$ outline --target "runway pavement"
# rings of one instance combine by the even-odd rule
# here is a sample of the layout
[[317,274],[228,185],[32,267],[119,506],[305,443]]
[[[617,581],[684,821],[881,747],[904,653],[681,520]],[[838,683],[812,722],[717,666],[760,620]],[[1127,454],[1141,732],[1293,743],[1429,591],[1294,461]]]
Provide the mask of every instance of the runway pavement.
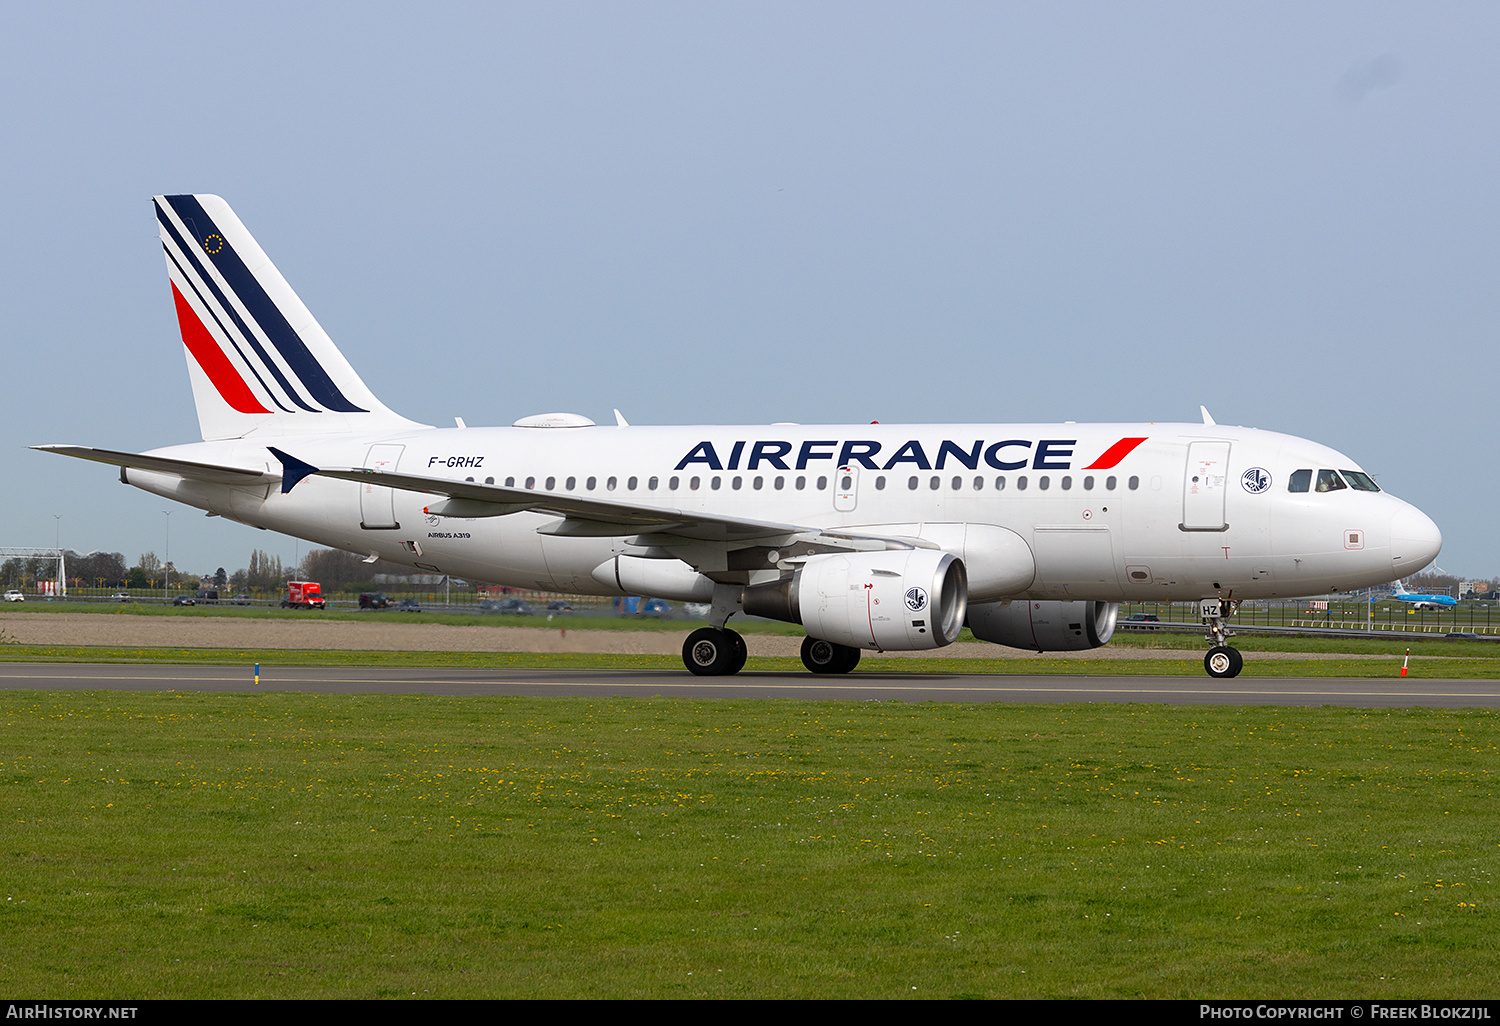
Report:
[[1416,678],[1239,678],[1219,682],[1206,677],[1159,677],[1087,675],[968,675],[859,673],[838,677],[818,677],[803,673],[744,672],[729,678],[697,678],[683,671],[611,670],[348,668],[263,667],[258,686],[251,668],[192,665],[0,663],[0,689],[177,691],[429,694],[449,696],[550,695],[764,699],[783,698],[965,702],[1088,702],[1243,705],[1330,705],[1378,708],[1418,706],[1443,708],[1500,707],[1500,680],[1423,680]]

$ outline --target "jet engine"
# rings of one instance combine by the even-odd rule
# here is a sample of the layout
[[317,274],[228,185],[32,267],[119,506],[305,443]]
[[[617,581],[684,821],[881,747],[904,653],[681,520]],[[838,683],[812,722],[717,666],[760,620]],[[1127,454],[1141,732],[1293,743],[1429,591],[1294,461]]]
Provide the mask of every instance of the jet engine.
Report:
[[1006,646],[1043,652],[1087,650],[1105,645],[1114,634],[1118,613],[1118,603],[1079,600],[1065,601],[1039,601],[1018,599],[1005,602],[973,604],[968,607],[968,626],[976,638]]
[[823,554],[807,559],[791,576],[773,584],[756,585],[744,590],[743,609],[748,614],[802,624],[810,637],[854,648],[899,651],[934,649],[954,642],[963,624],[967,602],[967,581],[963,562],[951,553],[928,549]]

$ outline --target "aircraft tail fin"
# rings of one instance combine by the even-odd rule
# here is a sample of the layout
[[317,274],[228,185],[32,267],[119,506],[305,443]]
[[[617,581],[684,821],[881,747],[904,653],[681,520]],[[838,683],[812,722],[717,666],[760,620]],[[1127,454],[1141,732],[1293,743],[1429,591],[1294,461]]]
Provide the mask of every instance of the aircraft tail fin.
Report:
[[224,200],[207,194],[156,196],[154,202],[202,434],[205,440],[267,435],[361,431],[421,426],[389,410],[375,397]]

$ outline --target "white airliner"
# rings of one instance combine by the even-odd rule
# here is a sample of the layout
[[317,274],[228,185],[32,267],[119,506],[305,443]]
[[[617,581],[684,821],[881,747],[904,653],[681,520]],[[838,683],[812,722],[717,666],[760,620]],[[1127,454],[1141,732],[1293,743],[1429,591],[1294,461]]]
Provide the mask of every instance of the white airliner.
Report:
[[1204,424],[1015,424],[650,427],[598,424],[574,414],[542,414],[498,428],[435,428],[399,417],[373,395],[222,198],[208,195],[156,196],[155,205],[203,440],[137,454],[65,444],[36,448],[119,466],[121,482],[237,521],[433,572],[524,588],[588,594],[642,594],[711,604],[710,624],[687,637],[683,662],[696,675],[733,674],[745,664],[745,642],[725,623],[738,612],[803,624],[803,661],[815,673],[848,672],[862,652],[933,649],[952,643],[965,623],[980,640],[1040,651],[1088,649],[1111,639],[1120,600],[1198,600],[1210,643],[1204,667],[1214,677],[1233,677],[1243,665],[1224,622],[1241,600],[1321,594],[1382,584],[1416,572],[1436,558],[1442,535],[1422,511],[1382,491],[1349,457],[1312,441],[1259,430]]

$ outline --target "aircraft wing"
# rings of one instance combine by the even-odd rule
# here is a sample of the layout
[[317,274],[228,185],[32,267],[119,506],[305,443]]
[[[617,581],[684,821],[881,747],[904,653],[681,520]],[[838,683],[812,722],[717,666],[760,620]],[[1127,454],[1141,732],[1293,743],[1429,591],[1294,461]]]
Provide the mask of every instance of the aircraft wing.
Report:
[[274,448],[270,449],[286,466],[282,489],[284,493],[306,476],[313,475],[445,497],[445,501],[431,504],[430,511],[439,515],[461,517],[485,517],[527,511],[551,514],[566,518],[564,523],[544,531],[549,534],[607,536],[629,534],[667,535],[706,542],[737,542],[807,533],[821,534],[821,528],[764,521],[611,500],[502,487],[452,479],[386,472],[365,468],[314,468]]
[[36,450],[55,453],[126,468],[177,475],[182,477],[220,484],[239,485],[262,485],[276,482],[279,476],[263,468],[247,468],[219,465],[66,444],[50,444],[30,447]]

